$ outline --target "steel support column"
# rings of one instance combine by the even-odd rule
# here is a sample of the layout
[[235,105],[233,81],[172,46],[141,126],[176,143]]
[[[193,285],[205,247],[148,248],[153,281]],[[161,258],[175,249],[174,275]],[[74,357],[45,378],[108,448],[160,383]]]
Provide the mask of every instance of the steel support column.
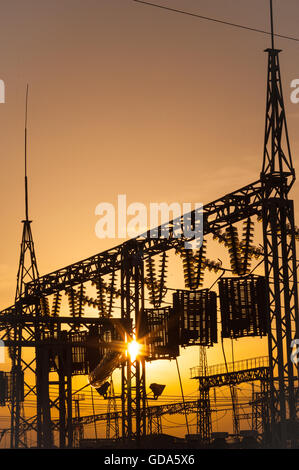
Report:
[[209,388],[200,390],[200,396],[198,400],[197,417],[197,424],[196,431],[203,443],[208,444],[210,441],[212,429],[211,416],[211,408],[210,403]]
[[[122,414],[123,418],[122,427],[122,437],[125,438],[138,440],[146,434],[146,414],[145,410],[146,404],[145,373],[145,360],[140,355],[133,362],[129,356],[122,367]],[[128,326],[133,315],[134,317],[134,328],[128,331],[128,342],[134,339],[141,344],[143,339],[139,337],[139,331],[141,330],[144,305],[144,270],[142,253],[138,251],[138,246],[134,240],[131,246],[125,248],[122,256],[121,275],[122,305],[122,318],[128,321]]]
[[296,338],[298,331],[298,300],[296,262],[295,234],[294,221],[293,202],[282,198],[265,199],[263,207],[264,244],[265,256],[265,272],[269,285],[269,333],[268,337],[269,351],[270,386],[271,429],[273,440],[273,446],[286,447],[288,439],[293,439],[287,432],[287,423],[296,421],[296,401],[295,390],[298,386],[298,372],[291,360],[290,353],[292,340]]

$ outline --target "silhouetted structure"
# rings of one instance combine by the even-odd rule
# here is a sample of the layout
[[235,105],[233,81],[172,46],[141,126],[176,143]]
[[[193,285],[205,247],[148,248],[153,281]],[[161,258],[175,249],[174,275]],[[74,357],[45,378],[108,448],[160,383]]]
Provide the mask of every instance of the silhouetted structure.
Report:
[[[28,213],[27,178],[26,172],[26,209],[17,292],[15,304],[0,313],[0,327],[12,358],[12,391],[11,395],[12,425],[11,447],[19,447],[25,444],[21,437],[27,430],[36,431],[38,447],[54,447],[54,430],[59,430],[59,447],[73,447],[72,376],[89,374],[90,383],[98,390],[117,367],[121,369],[122,425],[121,436],[124,442],[143,447],[146,443],[148,409],[146,405],[146,360],[177,358],[180,346],[211,346],[216,340],[216,294],[204,289],[198,290],[203,281],[204,268],[220,270],[219,264],[206,259],[204,246],[194,253],[185,251],[186,237],[176,238],[177,221],[169,221],[169,238],[152,238],[150,230],[145,237],[137,237],[111,249],[43,276],[38,276]],[[203,236],[211,235],[228,246],[233,274],[240,279],[232,281],[233,289],[226,296],[227,306],[232,305],[232,299],[238,299],[230,313],[223,311],[223,336],[231,337],[268,335],[269,364],[265,365],[196,376],[200,383],[201,395],[196,404],[199,420],[198,430],[201,437],[208,439],[211,432],[208,388],[226,384],[230,386],[246,381],[260,380],[268,385],[253,402],[257,420],[261,417],[267,440],[271,437],[273,447],[285,447],[290,443],[294,446],[298,433],[296,410],[298,398],[298,372],[291,360],[289,350],[292,340],[298,331],[298,303],[294,211],[289,193],[296,177],[292,162],[282,92],[278,50],[274,46],[272,6],[271,0],[272,47],[267,49],[268,61],[266,123],[263,166],[260,179],[203,207]],[[161,303],[165,294],[166,253],[172,249],[180,254],[183,260],[186,290],[176,292],[172,307],[161,310]],[[252,296],[248,296],[249,268],[250,256],[264,255],[265,277],[264,317],[256,301],[257,286],[253,284]],[[24,400],[24,376],[30,368],[37,380],[26,395],[36,395],[36,415],[29,418],[21,415],[21,405]],[[263,252],[259,252],[252,245],[252,220],[255,215],[263,221]],[[67,291],[71,316],[59,316],[60,295],[62,291]],[[116,295],[121,297],[121,318],[112,318],[113,299]],[[134,339],[145,350],[145,354],[130,355],[128,345]],[[90,281],[97,286],[97,300],[87,297],[84,285]],[[83,307],[85,303],[98,309],[99,318],[84,316]],[[155,277],[152,257],[161,255],[160,278]],[[33,348],[35,357],[30,364],[24,360],[24,347]],[[145,311],[145,286],[151,293],[152,311]],[[235,224],[244,220],[243,241],[239,241]],[[194,230],[196,214],[194,210],[179,223],[187,220]],[[55,401],[51,396],[50,384],[58,384],[59,396]],[[48,308],[49,295],[55,295],[52,311]],[[54,408],[59,412],[59,421],[55,422],[51,413]],[[116,289],[115,276],[120,271],[120,289]],[[118,418],[115,410],[107,419]],[[106,274],[111,276],[109,283],[104,281]],[[25,263],[25,254],[29,254],[29,264]],[[265,397],[269,397],[269,410],[265,403]],[[155,418],[160,417],[160,410],[156,410]],[[226,446],[225,437],[218,436]],[[155,229],[160,236],[162,227]],[[143,273],[146,260],[147,274]],[[161,426],[158,420],[157,433]],[[186,414],[186,403],[182,410]]]

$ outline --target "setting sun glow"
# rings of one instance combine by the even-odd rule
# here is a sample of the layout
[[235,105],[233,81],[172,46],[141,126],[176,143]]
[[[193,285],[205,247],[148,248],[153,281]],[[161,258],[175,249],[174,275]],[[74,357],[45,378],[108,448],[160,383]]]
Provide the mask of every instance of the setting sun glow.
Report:
[[128,352],[130,356],[131,360],[131,362],[135,362],[136,359],[141,350],[141,345],[135,340],[134,340],[129,343],[128,344]]

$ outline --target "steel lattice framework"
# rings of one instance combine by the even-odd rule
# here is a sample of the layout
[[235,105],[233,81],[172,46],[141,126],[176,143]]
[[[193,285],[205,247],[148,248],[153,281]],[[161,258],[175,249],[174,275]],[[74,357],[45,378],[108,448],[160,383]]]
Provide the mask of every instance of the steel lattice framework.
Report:
[[289,200],[288,195],[295,178],[290,149],[282,90],[279,61],[279,50],[273,48],[267,50],[268,56],[268,78],[265,141],[263,169],[261,174],[263,197],[262,209],[264,242],[265,272],[269,288],[269,317],[268,322],[270,326],[269,341],[269,362],[271,374],[270,388],[271,396],[271,411],[272,423],[277,423],[279,418],[279,424],[272,426],[274,445],[278,446],[287,441],[287,420],[296,421],[296,407],[295,382],[298,378],[298,372],[291,360],[289,352],[292,340],[298,331],[298,301],[294,214],[293,201]]
[[[117,271],[121,272],[121,317],[123,321],[134,320],[133,328],[128,327],[127,335],[139,339],[144,305],[144,260],[148,257],[183,247],[186,239],[176,237],[177,221],[169,221],[169,238],[151,238],[150,232],[111,249],[53,272],[41,277],[33,276],[18,292],[15,304],[0,313],[0,325],[1,337],[13,353],[13,367],[12,374],[15,393],[12,406],[12,447],[21,446],[20,435],[23,426],[36,430],[38,447],[52,446],[51,430],[53,426],[50,415],[50,408],[57,405],[60,415],[60,446],[72,446],[71,411],[71,370],[68,347],[61,334],[63,325],[74,331],[100,324],[103,319],[92,319],[81,317],[53,317],[41,309],[41,300],[46,297]],[[283,98],[279,62],[279,50],[275,49],[272,34],[272,49],[267,49],[268,62],[266,120],[263,169],[259,180],[212,202],[203,207],[203,235],[217,234],[220,230],[256,215],[262,216],[263,224],[265,274],[268,286],[269,369],[249,374],[248,380],[252,380],[258,372],[264,380],[270,370],[270,391],[271,429],[274,447],[285,447],[290,436],[288,432],[288,423],[297,421],[296,411],[298,380],[298,372],[291,361],[289,352],[292,341],[298,332],[298,303],[294,212],[293,203],[289,198],[289,192],[295,180],[295,171],[292,163]],[[128,358],[122,365],[122,437],[139,440],[146,432],[145,361],[139,358],[132,363]],[[36,384],[28,390],[37,397],[37,414],[33,420],[21,416],[21,398],[18,393],[22,376],[29,369],[35,374]],[[49,394],[49,373],[54,361],[60,389],[59,403],[52,403]],[[25,362],[23,351],[25,347],[35,348],[35,357],[31,363]],[[32,243],[30,225],[25,224],[27,229],[24,248]],[[195,210],[188,217],[190,227],[195,228]],[[161,236],[162,226],[155,231]],[[187,220],[185,215],[181,220],[181,225]],[[67,408],[69,421],[65,422]]]

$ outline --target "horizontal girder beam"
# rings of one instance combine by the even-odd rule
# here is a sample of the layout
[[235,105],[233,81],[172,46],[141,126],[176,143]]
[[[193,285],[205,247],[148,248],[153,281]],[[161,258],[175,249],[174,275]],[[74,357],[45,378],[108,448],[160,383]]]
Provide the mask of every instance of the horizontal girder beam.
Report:
[[260,367],[262,368],[250,369],[242,371],[232,372],[219,374],[212,376],[193,377],[199,381],[199,390],[208,389],[214,387],[219,387],[224,386],[235,385],[247,382],[251,382],[259,380],[270,380],[270,372],[268,367]]
[[[171,249],[181,247],[187,240],[185,237],[175,238],[173,231],[175,226],[172,220],[169,224],[169,238],[150,238],[150,232],[145,236],[132,239],[116,247],[43,276],[38,279],[27,284],[24,296],[24,303],[28,305],[33,304],[38,296],[45,295],[49,295],[54,293],[96,278],[100,275],[105,275],[121,268],[121,258],[124,250],[131,246],[137,252],[142,253],[144,258],[167,251]],[[262,189],[261,182],[257,181],[223,197],[213,202],[203,206],[203,235],[215,232],[233,223],[235,223],[258,213],[261,207],[262,197]],[[190,221],[194,219],[195,211],[189,213]],[[161,234],[161,227],[159,227],[156,232]],[[183,215],[181,220],[183,224]]]

